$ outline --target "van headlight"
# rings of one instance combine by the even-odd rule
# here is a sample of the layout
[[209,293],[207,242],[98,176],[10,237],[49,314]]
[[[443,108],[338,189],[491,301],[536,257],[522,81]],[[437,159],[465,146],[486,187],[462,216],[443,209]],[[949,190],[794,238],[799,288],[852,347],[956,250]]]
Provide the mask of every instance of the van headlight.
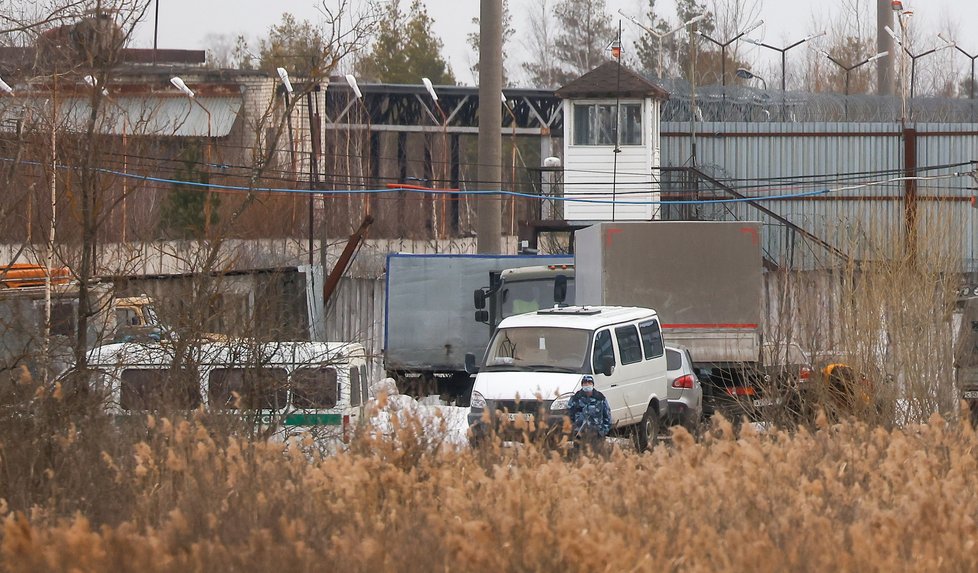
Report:
[[470,408],[479,410],[484,409],[488,406],[485,398],[480,392],[473,390],[470,400]]
[[550,404],[550,411],[553,413],[565,412],[569,406],[569,402],[573,395],[572,393],[568,393],[560,396]]

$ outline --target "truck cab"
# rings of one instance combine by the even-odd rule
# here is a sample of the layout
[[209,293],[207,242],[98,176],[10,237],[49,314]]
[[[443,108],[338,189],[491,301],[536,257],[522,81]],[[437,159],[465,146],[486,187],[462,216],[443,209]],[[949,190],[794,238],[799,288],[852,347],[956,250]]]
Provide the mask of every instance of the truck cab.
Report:
[[[494,431],[504,434],[522,433],[527,427],[551,437],[563,431],[569,400],[580,387],[582,376],[593,375],[596,388],[605,395],[611,408],[613,428],[635,428],[638,445],[643,449],[655,441],[667,408],[667,368],[661,329],[656,311],[647,308],[602,306],[590,307],[570,306],[544,309],[505,318],[493,336],[477,373],[470,401],[469,423],[476,442]],[[474,355],[469,360],[474,371]]]
[[493,332],[501,320],[511,316],[568,303],[573,303],[575,295],[574,284],[575,270],[573,264],[548,264],[493,271],[489,273],[489,287],[478,288],[474,294],[474,302],[476,310],[475,319],[488,325]]

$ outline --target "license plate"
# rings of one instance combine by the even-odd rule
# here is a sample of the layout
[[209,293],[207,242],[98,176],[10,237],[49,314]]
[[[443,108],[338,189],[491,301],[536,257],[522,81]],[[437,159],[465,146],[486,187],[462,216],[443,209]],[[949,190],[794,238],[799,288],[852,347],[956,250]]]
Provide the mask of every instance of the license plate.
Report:
[[774,400],[767,398],[759,399],[753,401],[753,407],[763,407],[770,406],[774,404]]
[[978,399],[978,391],[972,390],[974,391],[967,391],[963,392],[963,398],[968,399]]
[[521,420],[526,421],[533,421],[534,415],[530,413],[509,413],[508,416],[509,421],[513,421],[513,422]]

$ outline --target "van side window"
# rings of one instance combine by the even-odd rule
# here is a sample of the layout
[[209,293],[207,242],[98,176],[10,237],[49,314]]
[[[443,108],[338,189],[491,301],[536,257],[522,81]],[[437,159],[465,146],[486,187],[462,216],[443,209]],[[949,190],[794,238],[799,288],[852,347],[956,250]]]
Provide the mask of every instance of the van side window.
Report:
[[350,405],[353,406],[360,406],[362,401],[361,396],[362,389],[360,382],[360,371],[355,367],[350,367],[349,375],[351,392]]
[[[287,371],[281,368],[215,368],[208,374],[208,394],[211,407],[221,409],[280,409],[287,405]],[[238,394],[240,401],[236,401],[234,393]]]
[[639,339],[638,332],[634,325],[626,325],[615,329],[615,333],[617,340],[622,364],[630,364],[642,361],[642,348]]
[[639,324],[639,328],[644,349],[644,353],[646,360],[663,356],[664,348],[663,341],[659,324],[657,320],[651,320]]
[[596,334],[595,338],[592,362],[592,368],[594,373],[601,373],[602,366],[602,362],[605,356],[610,356],[613,365],[616,363],[610,330],[602,330]]
[[364,365],[359,366],[362,389],[362,400],[367,401],[370,397],[366,366]]
[[293,407],[305,409],[322,409],[335,407],[338,399],[338,386],[336,368],[326,367],[319,368],[300,368],[295,370],[292,375],[292,394],[291,401]]
[[195,409],[200,403],[201,399],[196,375],[190,370],[171,371],[168,367],[160,369],[126,369],[121,373],[120,396],[120,408],[127,411],[138,410],[153,410],[167,407],[182,409]]

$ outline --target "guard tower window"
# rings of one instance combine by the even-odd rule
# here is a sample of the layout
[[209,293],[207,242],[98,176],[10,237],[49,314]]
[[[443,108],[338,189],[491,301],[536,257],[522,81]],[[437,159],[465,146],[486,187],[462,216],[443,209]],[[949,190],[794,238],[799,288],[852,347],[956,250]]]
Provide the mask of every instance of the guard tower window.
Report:
[[[573,137],[574,145],[609,146],[615,146],[616,107],[615,103],[596,103],[592,104],[573,104]],[[642,114],[642,106],[638,103],[625,103],[621,105],[620,130],[620,145],[643,145]]]

